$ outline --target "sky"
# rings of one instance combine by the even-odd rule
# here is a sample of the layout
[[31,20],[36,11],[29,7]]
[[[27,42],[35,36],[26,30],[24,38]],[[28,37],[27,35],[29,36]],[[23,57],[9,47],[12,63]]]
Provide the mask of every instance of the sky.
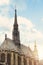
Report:
[[19,28],[20,34],[20,38],[21,44],[23,44],[30,47],[33,51],[34,47],[35,41],[36,40],[37,47],[40,60],[41,59],[43,59],[43,51],[42,53],[43,45],[43,0],[0,0],[0,46],[2,44],[5,38],[5,34],[7,34],[7,37],[12,39],[12,33],[14,21],[15,10],[15,6],[16,4],[17,13],[17,17]]

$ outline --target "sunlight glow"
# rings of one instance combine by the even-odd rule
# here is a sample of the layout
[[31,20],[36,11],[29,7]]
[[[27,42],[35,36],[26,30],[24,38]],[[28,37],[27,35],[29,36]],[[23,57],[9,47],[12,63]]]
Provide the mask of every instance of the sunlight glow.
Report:
[[38,46],[38,50],[39,60],[43,59],[43,46]]

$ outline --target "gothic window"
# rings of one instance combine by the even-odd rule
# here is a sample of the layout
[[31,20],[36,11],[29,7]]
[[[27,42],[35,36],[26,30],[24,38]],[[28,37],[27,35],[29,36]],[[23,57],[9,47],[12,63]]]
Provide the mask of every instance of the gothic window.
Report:
[[32,61],[30,59],[29,61],[29,65],[32,65]]
[[21,57],[22,56],[18,55],[18,65],[21,65]]
[[7,55],[7,64],[10,65],[11,65],[11,54],[9,52]]
[[1,55],[1,61],[4,62],[5,62],[5,54],[3,52]]
[[15,52],[14,54],[14,65],[15,65]]
[[4,65],[5,64],[0,64],[0,65]]
[[34,65],[36,65],[36,61],[34,61]]
[[25,57],[24,60],[24,65],[27,65],[27,62]]

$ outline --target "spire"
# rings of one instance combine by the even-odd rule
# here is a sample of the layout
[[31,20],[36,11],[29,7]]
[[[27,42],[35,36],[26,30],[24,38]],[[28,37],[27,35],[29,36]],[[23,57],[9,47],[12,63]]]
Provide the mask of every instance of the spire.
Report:
[[38,59],[38,52],[36,42],[35,40],[34,51],[34,55],[35,59],[39,60]]
[[15,7],[15,17],[13,29],[13,40],[16,45],[20,45],[20,39],[18,27],[17,18],[17,11]]
[[38,49],[37,48],[36,43],[36,39],[35,41],[34,50]]
[[17,24],[17,11],[15,6],[15,23],[13,24]]
[[18,26],[17,19],[17,11],[15,7],[15,16],[14,25],[14,29],[17,30],[18,30]]

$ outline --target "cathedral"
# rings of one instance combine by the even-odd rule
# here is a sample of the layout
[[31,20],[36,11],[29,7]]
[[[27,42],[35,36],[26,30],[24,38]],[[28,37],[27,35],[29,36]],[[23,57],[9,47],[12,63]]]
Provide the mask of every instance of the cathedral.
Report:
[[[0,47],[0,65],[38,65],[39,60],[38,59],[37,52],[36,43],[35,46],[34,51],[33,51],[28,47],[22,44],[21,44],[20,40],[20,36],[18,27],[17,18],[17,10],[15,8],[15,16],[13,28],[12,35],[12,39],[7,38],[7,34],[5,34],[5,38],[3,42]],[[34,54],[34,52],[35,52],[35,53]]]

